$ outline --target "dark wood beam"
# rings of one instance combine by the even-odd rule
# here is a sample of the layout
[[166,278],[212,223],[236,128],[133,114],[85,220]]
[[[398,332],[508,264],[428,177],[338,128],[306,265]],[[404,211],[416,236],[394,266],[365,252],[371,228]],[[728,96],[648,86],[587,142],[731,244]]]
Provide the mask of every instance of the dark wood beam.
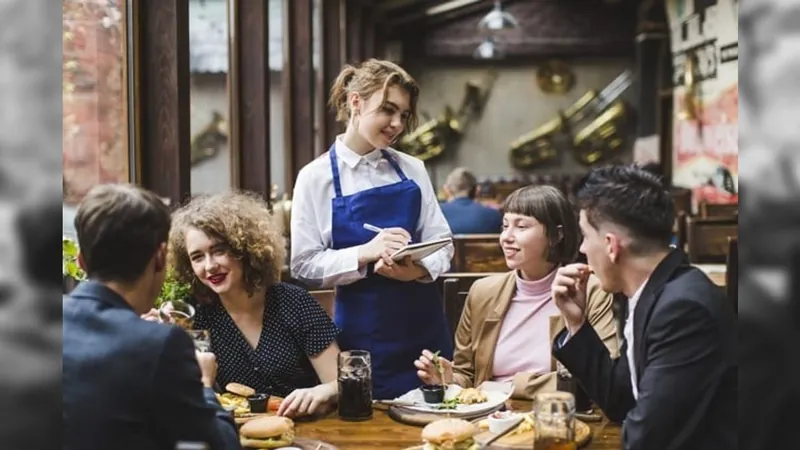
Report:
[[385,1],[376,2],[376,7],[377,7],[384,11],[392,11],[422,6],[427,8],[430,4],[438,2],[431,2],[431,0],[383,0]]
[[363,23],[363,7],[356,2],[352,1],[347,1],[345,10],[346,14],[346,24],[345,31],[347,52],[346,55],[346,61],[351,64],[355,64],[360,62],[364,59],[362,50],[363,30],[362,21]]
[[317,78],[317,85],[315,101],[317,108],[317,117],[319,118],[317,152],[319,154],[325,152],[341,130],[340,125],[335,119],[335,113],[327,104],[329,92],[346,59],[345,19],[345,0],[322,0],[317,11],[320,15],[321,31],[321,61],[320,68]]
[[376,30],[378,16],[374,8],[362,8],[362,21],[361,25],[362,29],[361,33],[362,37],[362,59],[366,60],[367,59],[376,57]]
[[134,61],[135,105],[139,107],[134,123],[134,130],[142,166],[142,185],[170,201],[173,207],[190,197],[190,95],[189,44],[189,0],[165,0],[154,2],[147,0],[133,0],[133,10],[136,17],[134,35],[136,40]]
[[261,194],[265,199],[269,199],[271,191],[270,140],[270,75],[268,46],[269,38],[269,10],[267,2],[247,0],[233,0],[229,5],[229,14],[232,19],[231,24],[229,44],[229,91],[230,113],[229,123],[230,147],[234,172],[233,180],[235,186]]
[[283,73],[284,109],[286,172],[286,191],[292,191],[297,174],[301,168],[313,160],[315,156],[315,136],[313,91],[315,83],[312,61],[313,44],[312,37],[313,24],[312,9],[313,0],[294,0],[284,2],[284,62]]
[[[402,25],[419,22],[423,22],[427,25],[433,25],[439,23],[443,23],[467,16],[480,13],[487,13],[493,9],[493,2],[488,2],[481,0],[475,0],[474,2],[465,4],[452,9],[445,10],[431,15],[427,14],[428,7],[412,11],[407,14],[398,15],[388,23],[393,27]],[[504,5],[512,2],[509,0]]]

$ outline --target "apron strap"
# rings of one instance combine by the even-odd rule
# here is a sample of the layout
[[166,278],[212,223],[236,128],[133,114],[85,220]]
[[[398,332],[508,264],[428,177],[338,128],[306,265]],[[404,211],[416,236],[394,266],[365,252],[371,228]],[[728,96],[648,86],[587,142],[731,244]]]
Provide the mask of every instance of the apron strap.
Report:
[[402,181],[406,181],[407,178],[397,163],[394,159],[385,149],[380,149],[383,156],[392,166]]
[[332,144],[329,149],[329,154],[335,192],[337,198],[342,197],[342,193],[340,181],[340,177],[337,160],[335,148],[335,144]]

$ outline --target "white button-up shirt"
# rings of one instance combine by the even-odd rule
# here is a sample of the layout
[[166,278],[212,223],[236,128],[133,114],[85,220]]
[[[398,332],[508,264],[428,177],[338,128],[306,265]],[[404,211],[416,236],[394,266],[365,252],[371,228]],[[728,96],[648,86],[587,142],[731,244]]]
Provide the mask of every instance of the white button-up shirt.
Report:
[[633,397],[638,401],[638,383],[634,355],[634,312],[639,299],[648,280],[646,280],[638,289],[628,301],[628,312],[626,321],[624,327],[623,334],[627,343],[626,358],[627,356],[630,375]]
[[[358,246],[336,250],[332,249],[332,200],[335,194],[329,153],[326,152],[303,168],[298,174],[292,199],[291,226],[291,272],[294,277],[312,287],[325,288],[352,283],[366,277],[366,267],[358,268]],[[362,156],[344,146],[340,137],[334,142],[343,196],[401,181],[393,167],[377,149]],[[421,190],[421,206],[416,230],[406,230],[412,234],[418,233],[421,242],[452,236],[451,230],[442,213],[434,190],[424,164],[421,160],[393,149],[387,149],[407,178],[415,182]],[[453,245],[448,246],[421,260],[421,264],[429,273],[430,277],[420,281],[432,281],[450,268],[450,261],[454,252]],[[385,206],[391,208],[391,202]]]

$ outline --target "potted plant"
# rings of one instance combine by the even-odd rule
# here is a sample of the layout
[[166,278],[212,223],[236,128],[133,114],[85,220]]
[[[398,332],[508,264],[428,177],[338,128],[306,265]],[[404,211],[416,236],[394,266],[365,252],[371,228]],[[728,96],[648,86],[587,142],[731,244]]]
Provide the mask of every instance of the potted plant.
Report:
[[[86,279],[86,273],[78,266],[77,258],[79,251],[78,244],[72,239],[67,237],[63,237],[62,242],[62,275],[64,279],[65,291],[67,292],[74,288],[77,284]],[[191,297],[191,288],[189,284],[179,282],[176,278],[174,270],[169,266],[160,294],[156,300],[155,308],[159,308],[162,303],[169,301],[179,301],[184,302]]]

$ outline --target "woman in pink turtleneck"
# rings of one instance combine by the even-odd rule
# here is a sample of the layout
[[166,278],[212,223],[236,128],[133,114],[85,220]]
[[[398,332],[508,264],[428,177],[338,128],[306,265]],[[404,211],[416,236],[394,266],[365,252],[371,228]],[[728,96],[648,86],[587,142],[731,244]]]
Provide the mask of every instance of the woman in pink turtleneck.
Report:
[[[531,399],[537,392],[556,390],[555,361],[551,356],[552,339],[565,325],[549,291],[558,266],[575,261],[581,239],[574,209],[559,190],[550,186],[528,186],[513,192],[504,203],[503,230],[499,239],[510,273],[487,277],[475,282],[470,290],[457,329],[453,362],[442,359],[446,384],[456,383],[464,387],[478,386],[485,381],[511,381],[514,387],[512,397]],[[596,279],[591,277],[588,289],[588,320],[614,356],[617,352],[616,324],[611,307],[611,295],[600,290]],[[414,363],[423,382],[437,384],[441,382],[431,363],[432,353],[426,349]]]

